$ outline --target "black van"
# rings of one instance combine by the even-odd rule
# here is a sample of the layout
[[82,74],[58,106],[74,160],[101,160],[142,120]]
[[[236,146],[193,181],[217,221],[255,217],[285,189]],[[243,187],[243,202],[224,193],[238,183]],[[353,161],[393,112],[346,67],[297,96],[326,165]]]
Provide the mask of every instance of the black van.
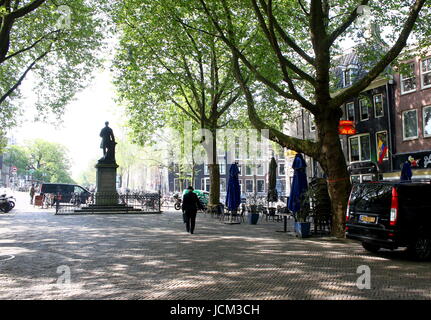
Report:
[[346,237],[361,241],[364,248],[369,251],[376,252],[381,248],[394,249],[405,246],[415,259],[426,260],[431,259],[431,184],[416,182],[369,182],[354,185],[351,192],[346,215]]
[[87,199],[90,197],[91,193],[86,189],[81,186],[74,184],[49,183],[43,183],[40,187],[40,194],[52,194],[56,195],[60,193],[61,197],[60,198],[60,202],[70,202],[70,201],[74,195],[78,195],[79,199],[80,199],[81,203],[86,203]]

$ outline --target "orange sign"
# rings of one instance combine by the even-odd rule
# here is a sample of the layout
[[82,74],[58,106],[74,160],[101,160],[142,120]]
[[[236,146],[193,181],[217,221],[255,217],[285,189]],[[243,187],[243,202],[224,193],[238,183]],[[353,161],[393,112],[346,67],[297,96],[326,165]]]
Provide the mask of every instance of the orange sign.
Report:
[[342,135],[352,135],[356,134],[356,130],[353,121],[345,121],[345,120],[339,122],[339,134]]

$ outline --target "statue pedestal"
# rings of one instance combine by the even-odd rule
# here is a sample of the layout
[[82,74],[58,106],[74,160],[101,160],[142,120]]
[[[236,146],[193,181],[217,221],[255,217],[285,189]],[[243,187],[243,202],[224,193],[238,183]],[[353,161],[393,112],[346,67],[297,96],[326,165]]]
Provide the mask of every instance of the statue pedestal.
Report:
[[118,205],[118,201],[119,197],[116,188],[116,171],[119,166],[114,162],[103,162],[99,161],[95,166],[97,170],[96,179],[96,183],[95,204],[99,206],[107,206]]

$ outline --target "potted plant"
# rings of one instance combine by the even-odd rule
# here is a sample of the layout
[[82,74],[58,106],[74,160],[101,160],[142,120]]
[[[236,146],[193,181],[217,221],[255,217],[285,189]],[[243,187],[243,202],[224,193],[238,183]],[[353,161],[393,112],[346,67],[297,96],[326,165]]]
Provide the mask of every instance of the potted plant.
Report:
[[304,192],[301,197],[301,203],[300,210],[296,213],[295,218],[295,222],[294,229],[299,238],[305,238],[310,236],[311,222],[307,221],[310,214],[310,203],[309,205],[310,190],[307,190],[309,191]]
[[247,216],[248,222],[250,224],[257,224],[259,218],[259,214],[257,209],[258,207],[257,199],[256,195],[252,194],[251,195],[247,197],[247,201],[246,202],[248,206],[250,209]]

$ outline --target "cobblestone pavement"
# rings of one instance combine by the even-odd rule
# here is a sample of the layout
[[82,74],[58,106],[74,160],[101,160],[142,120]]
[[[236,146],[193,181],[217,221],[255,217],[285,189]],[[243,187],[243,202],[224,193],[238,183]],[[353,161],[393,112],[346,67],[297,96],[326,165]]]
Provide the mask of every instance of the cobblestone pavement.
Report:
[[[186,233],[179,212],[166,212],[160,215],[109,215],[57,216],[50,212],[39,210],[17,210],[14,214],[0,215],[0,259],[15,258],[0,262],[0,299],[252,299],[429,299],[431,295],[430,285],[431,274],[430,263],[409,262],[404,251],[384,251],[378,254],[369,254],[356,242],[326,238],[297,239],[290,233],[278,233],[283,227],[282,223],[261,221],[256,225],[240,224],[228,225],[203,214],[198,216],[196,232],[193,236]],[[357,289],[356,282],[359,276],[356,272],[359,265],[368,265],[371,270],[371,289]],[[57,282],[65,273],[57,273],[59,265],[70,267],[71,282],[69,286],[59,286]]]

